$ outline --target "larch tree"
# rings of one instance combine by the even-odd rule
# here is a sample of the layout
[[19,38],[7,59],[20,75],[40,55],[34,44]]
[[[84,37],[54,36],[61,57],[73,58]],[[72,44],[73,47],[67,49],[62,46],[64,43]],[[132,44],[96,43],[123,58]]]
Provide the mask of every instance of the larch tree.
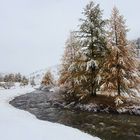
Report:
[[73,32],[71,32],[69,37],[66,42],[65,47],[64,54],[62,58],[62,62],[60,70],[59,74],[60,72],[59,84],[65,88],[65,89],[68,94],[65,95],[69,97],[67,98],[72,98],[76,95],[75,91],[76,89],[75,79],[77,72],[75,71],[76,69],[76,63],[78,58],[76,57],[78,57],[77,53],[79,49],[80,43],[76,37],[75,38],[75,33]]
[[127,26],[126,28],[124,17],[119,14],[119,10],[115,7],[114,6],[111,17],[108,23],[108,27],[107,44],[109,51],[108,55],[106,57],[105,62],[103,66],[104,70],[102,74],[103,80],[102,87],[102,91],[106,91],[109,93],[117,93],[118,96],[122,95],[120,94],[123,93],[132,93],[136,88],[137,90],[139,89],[140,79],[137,68],[137,62],[135,58],[135,51],[133,45],[130,41],[127,40],[127,31],[128,33]]
[[42,80],[41,84],[46,86],[50,86],[54,85],[54,78],[50,70],[48,70],[44,76]]
[[[86,7],[84,10],[83,14],[85,18],[79,20],[83,23],[81,23],[79,31],[77,32],[77,36],[79,37],[81,44],[81,55],[83,55],[85,57],[83,62],[85,66],[85,71],[82,75],[86,77],[86,85],[88,85],[86,88],[84,83],[84,85],[83,85],[88,91],[92,96],[96,96],[97,89],[99,88],[99,77],[100,70],[102,66],[106,51],[106,44],[105,31],[105,27],[106,21],[102,19],[102,12],[100,9],[99,4],[94,4],[94,2],[90,2]],[[82,63],[81,64],[82,66]]]

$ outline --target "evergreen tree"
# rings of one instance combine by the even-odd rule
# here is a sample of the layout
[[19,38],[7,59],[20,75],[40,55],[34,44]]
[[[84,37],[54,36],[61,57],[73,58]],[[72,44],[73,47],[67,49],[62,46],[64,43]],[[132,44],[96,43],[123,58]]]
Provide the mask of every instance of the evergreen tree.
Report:
[[104,67],[104,70],[102,74],[103,80],[102,89],[103,91],[107,91],[109,93],[111,92],[116,93],[116,91],[118,95],[121,95],[122,92],[129,93],[133,91],[135,89],[139,90],[140,78],[138,74],[137,66],[135,56],[135,51],[133,47],[133,44],[127,40],[126,35],[128,30],[127,29],[125,23],[125,19],[124,21],[123,16],[120,15],[118,9],[116,8],[114,8],[112,12],[112,15],[108,25],[109,25],[108,31],[107,42],[107,46],[109,50],[109,52],[107,56],[103,67]]
[[[86,85],[88,85],[87,89],[91,95],[96,96],[97,88],[99,88],[99,76],[100,70],[103,64],[104,57],[106,52],[106,48],[105,29],[105,20],[102,19],[102,12],[100,9],[98,3],[97,5],[92,2],[90,2],[85,8],[83,13],[85,17],[85,19],[81,19],[82,25],[81,23],[80,30],[79,32],[78,30],[78,36],[81,42],[81,48],[82,56],[83,54],[86,59],[84,57],[83,65],[85,65],[85,71],[83,74],[84,77],[86,77],[86,81]],[[83,85],[84,87],[85,85],[85,84]]]

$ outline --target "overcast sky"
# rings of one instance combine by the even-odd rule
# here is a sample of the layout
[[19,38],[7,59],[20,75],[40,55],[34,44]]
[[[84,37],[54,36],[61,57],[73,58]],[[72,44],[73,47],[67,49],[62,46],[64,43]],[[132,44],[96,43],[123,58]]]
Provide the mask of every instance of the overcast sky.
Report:
[[[0,0],[0,72],[20,72],[24,74],[28,74],[37,70],[60,63],[60,59],[62,55],[66,39],[70,31],[76,28],[79,23],[78,19],[81,17],[81,13],[86,4],[90,1],[88,0]],[[140,10],[140,0],[95,0],[96,3],[100,3],[102,9],[104,9],[104,17],[109,17],[112,9],[115,4],[124,16],[127,21],[127,24],[130,30],[128,37],[130,39],[134,39],[140,36],[140,20],[139,16]]]

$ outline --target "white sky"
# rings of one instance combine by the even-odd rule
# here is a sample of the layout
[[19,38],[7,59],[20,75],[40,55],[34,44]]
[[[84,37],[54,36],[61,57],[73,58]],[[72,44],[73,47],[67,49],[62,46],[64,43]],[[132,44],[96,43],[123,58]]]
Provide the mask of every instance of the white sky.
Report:
[[[27,74],[40,69],[60,63],[60,59],[62,55],[66,39],[70,31],[76,28],[79,23],[78,19],[81,18],[81,13],[86,4],[90,1],[88,0],[0,0],[0,72],[20,72],[24,74]],[[119,8],[120,12],[124,15],[127,22],[128,27],[131,29],[128,35],[128,39],[134,39],[140,36],[140,25],[139,27],[140,21],[139,17],[140,9],[140,0],[129,0],[131,1],[125,0],[95,0],[96,3],[100,3],[102,9],[104,9],[104,17],[109,17],[112,9],[115,4]]]

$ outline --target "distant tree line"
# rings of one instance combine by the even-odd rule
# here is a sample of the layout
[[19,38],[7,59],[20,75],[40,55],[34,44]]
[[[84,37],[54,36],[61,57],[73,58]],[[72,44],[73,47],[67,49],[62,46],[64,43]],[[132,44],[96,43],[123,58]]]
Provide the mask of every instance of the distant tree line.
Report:
[[15,74],[11,73],[10,74],[2,75],[4,76],[0,75],[0,82],[14,82],[12,83],[18,82],[22,84],[23,85],[27,85],[29,81],[27,77],[26,79],[26,76],[24,76],[19,73]]

